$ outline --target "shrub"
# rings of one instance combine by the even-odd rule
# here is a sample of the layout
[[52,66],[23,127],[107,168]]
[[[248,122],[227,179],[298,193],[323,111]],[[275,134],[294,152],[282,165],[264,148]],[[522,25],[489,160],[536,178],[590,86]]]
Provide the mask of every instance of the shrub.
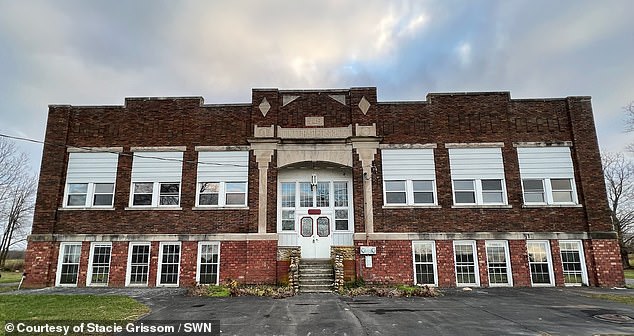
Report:
[[442,295],[437,289],[427,286],[419,286],[399,285],[397,286],[376,286],[354,287],[346,287],[340,294],[348,296],[370,295],[382,297],[410,297],[414,296],[421,297],[434,297]]

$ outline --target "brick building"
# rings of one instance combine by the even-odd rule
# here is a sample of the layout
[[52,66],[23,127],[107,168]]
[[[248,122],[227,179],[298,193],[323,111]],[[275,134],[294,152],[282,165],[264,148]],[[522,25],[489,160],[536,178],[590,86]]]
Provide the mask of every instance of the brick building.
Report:
[[253,89],[251,104],[204,104],[202,98],[126,98],[124,106],[50,105],[34,222],[26,256],[26,286],[192,286],[198,283],[222,283],[232,278],[244,283],[273,283],[287,280],[290,254],[299,253],[304,261],[342,255],[346,280],[358,277],[373,283],[430,284],[440,286],[555,286],[572,285],[613,286],[624,284],[618,244],[610,222],[590,98],[511,99],[509,92],[428,94],[426,101],[378,102],[375,88],[354,88],[343,90],[297,90]]

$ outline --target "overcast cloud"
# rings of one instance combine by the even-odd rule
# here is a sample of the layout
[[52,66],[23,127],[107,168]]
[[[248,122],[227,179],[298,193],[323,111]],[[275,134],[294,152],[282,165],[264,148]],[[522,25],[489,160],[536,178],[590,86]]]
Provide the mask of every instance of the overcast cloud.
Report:
[[[623,133],[623,106],[634,99],[634,1],[512,1],[322,1],[63,1],[0,0],[0,132],[43,140],[48,104],[98,105],[111,104],[122,105],[125,96],[203,96],[208,103],[249,102],[252,87],[307,88],[347,88],[353,86],[377,86],[380,100],[424,100],[428,92],[473,91],[510,91],[513,98],[591,95],[602,148],[612,151],[622,150],[634,137]],[[41,145],[19,143],[30,154],[35,171],[40,166]]]

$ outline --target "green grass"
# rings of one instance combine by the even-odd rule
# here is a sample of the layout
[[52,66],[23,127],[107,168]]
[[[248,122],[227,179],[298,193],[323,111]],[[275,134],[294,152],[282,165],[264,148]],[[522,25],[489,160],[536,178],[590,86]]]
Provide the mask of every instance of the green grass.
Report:
[[603,294],[594,294],[590,296],[593,298],[599,299],[608,300],[616,302],[623,303],[631,305],[634,305],[634,296],[623,295]]
[[149,311],[148,307],[128,297],[122,296],[71,295],[3,295],[0,300],[0,321],[13,320],[71,320],[130,321],[135,320]]
[[224,286],[220,285],[221,286],[208,286],[207,289],[207,296],[214,297],[229,297],[231,294],[231,290],[228,288]]
[[0,278],[0,283],[9,283],[18,282],[21,280],[22,274],[21,272],[6,272],[2,271],[4,272],[0,272],[1,277]]
[[626,279],[634,279],[634,269],[627,269],[623,271]]
[[16,285],[14,286],[0,286],[0,293],[4,292],[8,292],[11,291],[16,290],[18,286]]

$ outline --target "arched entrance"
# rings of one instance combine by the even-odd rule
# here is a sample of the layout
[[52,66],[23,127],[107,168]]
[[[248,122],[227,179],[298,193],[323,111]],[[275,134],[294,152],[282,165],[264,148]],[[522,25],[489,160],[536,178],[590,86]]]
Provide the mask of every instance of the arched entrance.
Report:
[[321,259],[330,258],[331,246],[352,246],[352,238],[354,233],[352,191],[352,172],[351,168],[334,163],[326,162],[298,162],[279,169],[278,174],[278,213],[277,230],[279,237],[278,245],[289,247],[293,246],[301,248],[301,257],[308,259]]

